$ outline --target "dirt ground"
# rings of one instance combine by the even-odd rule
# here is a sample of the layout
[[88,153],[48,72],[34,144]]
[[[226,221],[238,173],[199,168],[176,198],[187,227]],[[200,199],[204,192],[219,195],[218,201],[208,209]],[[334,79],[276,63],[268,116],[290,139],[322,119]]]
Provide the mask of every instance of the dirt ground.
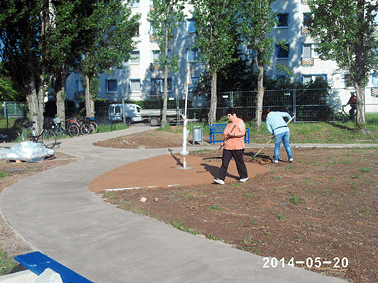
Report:
[[[251,158],[258,149],[248,149],[244,159],[266,170],[243,184],[237,181],[237,177],[230,173],[230,181],[223,185],[215,185],[210,182],[173,186],[143,187],[139,189],[116,191],[102,191],[97,187],[100,196],[121,208],[152,217],[171,224],[181,230],[205,235],[208,239],[222,241],[242,250],[266,257],[270,257],[316,272],[345,279],[351,282],[378,282],[378,250],[377,246],[378,228],[378,177],[376,173],[378,166],[376,149],[340,149],[294,148],[294,163],[281,162],[273,165],[269,160],[273,154],[273,149],[264,149],[262,158],[257,161]],[[163,147],[167,148],[182,145],[182,134],[150,131],[142,133],[101,142],[95,145],[122,148],[140,148]],[[213,156],[214,151],[197,151],[189,155],[198,158]],[[265,259],[261,264],[273,268],[277,261]],[[133,167],[125,166],[118,169],[120,173]],[[281,157],[287,158],[284,150]],[[214,166],[219,167],[221,163],[217,162]],[[90,187],[95,186],[95,178]],[[123,183],[114,187],[128,185]],[[163,178],[167,179],[167,175],[162,174]],[[106,179],[105,173],[101,178]],[[164,163],[157,163],[164,167]]]

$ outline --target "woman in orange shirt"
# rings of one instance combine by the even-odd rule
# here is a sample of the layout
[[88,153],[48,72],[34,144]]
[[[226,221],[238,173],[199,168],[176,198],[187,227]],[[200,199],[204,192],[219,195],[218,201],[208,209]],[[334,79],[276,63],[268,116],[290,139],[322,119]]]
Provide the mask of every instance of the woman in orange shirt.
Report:
[[229,163],[233,157],[236,163],[237,169],[240,177],[239,182],[246,182],[248,179],[248,175],[246,166],[244,162],[244,152],[245,146],[244,142],[245,130],[245,124],[243,120],[237,117],[237,112],[235,108],[230,108],[226,110],[227,119],[228,117],[229,122],[225,129],[223,133],[225,139],[222,145],[224,148],[222,156],[222,165],[219,171],[218,177],[214,179],[214,183],[220,184],[224,184],[225,177],[228,169]]

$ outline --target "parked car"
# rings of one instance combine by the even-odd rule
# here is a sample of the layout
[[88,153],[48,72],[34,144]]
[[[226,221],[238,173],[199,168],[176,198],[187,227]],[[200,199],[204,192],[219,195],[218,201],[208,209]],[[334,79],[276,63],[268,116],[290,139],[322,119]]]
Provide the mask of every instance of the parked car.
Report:
[[[142,109],[139,105],[133,104],[112,104],[109,107],[109,120],[116,121],[124,121],[128,125],[134,122],[144,121],[148,121],[152,126],[156,126],[160,124],[162,115],[162,109]],[[181,113],[182,113],[180,109],[167,109],[167,123],[177,123],[182,121]],[[124,105],[123,109],[122,105]]]

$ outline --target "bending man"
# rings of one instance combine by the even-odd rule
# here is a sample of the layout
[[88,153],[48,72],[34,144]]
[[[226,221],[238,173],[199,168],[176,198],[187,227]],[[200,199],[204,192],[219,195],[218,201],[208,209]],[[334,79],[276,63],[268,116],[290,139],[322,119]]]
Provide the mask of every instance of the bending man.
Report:
[[274,163],[278,163],[279,160],[280,148],[282,140],[287,153],[289,162],[293,162],[292,150],[289,144],[290,131],[284,118],[291,119],[291,115],[286,112],[272,112],[268,111],[268,115],[266,117],[266,123],[267,129],[274,137],[275,142],[274,157]]

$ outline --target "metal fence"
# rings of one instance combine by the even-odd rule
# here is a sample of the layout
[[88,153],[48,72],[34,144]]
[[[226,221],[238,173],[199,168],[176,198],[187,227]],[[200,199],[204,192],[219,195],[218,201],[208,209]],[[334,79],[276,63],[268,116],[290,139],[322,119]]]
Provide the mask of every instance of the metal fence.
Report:
[[[264,90],[263,110],[284,111],[296,116],[295,121],[305,122],[326,121],[331,121],[335,120],[335,114],[341,110],[341,106],[346,104],[353,89],[306,89],[299,89]],[[257,95],[257,91],[234,91],[232,92],[218,92],[217,115],[217,120],[224,116],[225,112],[228,107],[233,107],[238,109],[238,115],[246,121],[250,121],[255,118]],[[209,102],[204,95],[191,94],[188,103],[188,110],[187,114],[190,119],[197,119],[200,121],[208,121]],[[27,111],[26,105],[14,102],[3,102],[4,110],[0,112],[0,116],[8,117],[13,116],[25,116]],[[366,113],[378,113],[378,88],[365,88],[365,109]],[[108,114],[109,104],[116,102],[104,102],[96,105],[96,118],[100,123],[109,124]],[[163,102],[159,99],[142,101],[141,106],[146,109],[161,109]],[[179,108],[184,110],[185,101],[182,99],[178,100],[170,98],[168,102],[168,108],[173,109]],[[349,106],[345,109],[348,114]]]
[[11,101],[4,101],[2,105],[3,109],[3,111],[1,111],[0,115],[6,118],[7,117],[16,117],[25,116],[26,110],[25,104]]
[[[280,111],[288,112],[292,115],[295,115],[295,121],[300,122],[333,121],[337,118],[342,106],[348,102],[352,89],[333,89],[329,90],[323,89],[284,89],[280,90],[264,90],[263,110]],[[217,120],[224,116],[227,107],[233,107],[238,109],[238,115],[247,121],[252,121],[255,117],[257,97],[257,91],[238,92],[226,92],[218,93]],[[378,113],[378,91],[376,96],[375,88],[365,88],[365,109],[366,113]],[[195,107],[188,109],[188,117],[195,118],[206,121],[209,107]],[[344,109],[348,113],[350,107],[348,106]]]

